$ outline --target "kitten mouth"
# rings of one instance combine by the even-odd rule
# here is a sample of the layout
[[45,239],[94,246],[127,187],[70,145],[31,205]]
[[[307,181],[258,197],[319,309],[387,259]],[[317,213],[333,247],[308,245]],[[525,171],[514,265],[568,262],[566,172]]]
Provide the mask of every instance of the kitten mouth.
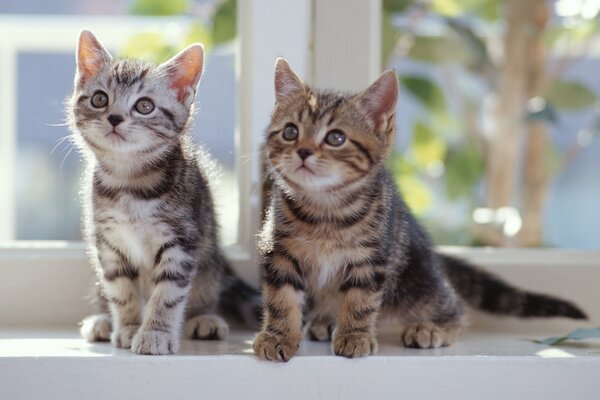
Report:
[[302,171],[306,173],[315,174],[308,166],[303,163],[296,169],[296,172]]
[[111,137],[115,138],[119,140],[126,141],[126,139],[118,132],[114,129],[113,130],[108,132],[106,135],[107,137]]

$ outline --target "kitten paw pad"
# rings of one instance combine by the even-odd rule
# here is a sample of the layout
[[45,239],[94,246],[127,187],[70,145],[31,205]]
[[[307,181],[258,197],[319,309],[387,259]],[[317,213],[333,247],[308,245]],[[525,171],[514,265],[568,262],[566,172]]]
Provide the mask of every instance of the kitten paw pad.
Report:
[[254,338],[253,349],[255,354],[262,359],[271,361],[282,362],[287,362],[299,351],[299,340],[290,339],[286,337],[276,336],[267,332],[261,332]]
[[330,341],[332,337],[332,333],[336,324],[323,321],[310,321],[307,327],[307,332],[308,336],[311,341]]
[[208,340],[223,340],[228,335],[229,329],[227,323],[220,317],[216,315],[210,315],[200,315],[189,319],[186,323],[184,329],[185,337],[193,339]]
[[425,349],[428,348],[438,348],[444,346],[448,346],[454,343],[457,339],[460,328],[455,327],[443,328],[431,323],[421,323],[408,326],[402,335],[402,341],[406,347],[419,348]]
[[130,348],[132,343],[132,339],[139,329],[139,325],[125,325],[118,328],[112,333],[111,337],[111,341],[113,345],[119,348]]
[[131,350],[137,354],[154,355],[158,355],[173,354],[177,352],[179,348],[179,338],[174,333],[168,332],[152,330],[148,331],[141,331],[136,334],[132,341]]
[[93,315],[87,317],[80,322],[80,333],[85,340],[89,342],[110,341],[111,337],[112,326],[111,317],[107,314],[99,314]]
[[363,357],[376,353],[378,345],[376,339],[369,333],[359,332],[361,333],[340,333],[334,332],[333,339],[333,350],[336,355],[350,358]]

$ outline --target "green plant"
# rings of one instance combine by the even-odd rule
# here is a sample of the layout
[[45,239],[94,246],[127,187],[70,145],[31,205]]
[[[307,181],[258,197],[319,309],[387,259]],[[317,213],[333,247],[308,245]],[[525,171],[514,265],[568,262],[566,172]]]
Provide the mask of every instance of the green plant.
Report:
[[[466,203],[471,210],[485,206],[496,223],[479,226],[469,243],[501,245],[543,245],[543,210],[545,194],[553,173],[574,158],[583,147],[574,136],[572,149],[562,150],[553,143],[547,132],[549,125],[558,123],[562,113],[591,107],[598,102],[598,96],[580,82],[562,78],[567,65],[582,55],[572,49],[585,49],[585,44],[600,37],[600,28],[595,15],[581,11],[558,26],[550,25],[550,3],[543,0],[433,0],[429,1],[383,0],[382,51],[384,66],[394,57],[402,57],[429,67],[435,66],[452,96],[452,105],[443,89],[427,75],[399,74],[401,88],[421,106],[422,115],[415,119],[409,151],[405,155],[393,154],[390,163],[410,206],[423,218],[435,203],[432,197],[442,189],[448,201]],[[519,229],[505,229],[508,221],[500,222],[500,210],[512,208],[525,221],[518,236],[511,237],[505,232],[517,233]],[[596,135],[600,129],[600,116],[581,129]],[[476,223],[466,219],[456,230],[456,237],[465,237],[463,231]],[[426,221],[436,236],[439,231],[447,238],[448,228]],[[557,56],[559,60],[548,67],[549,53]],[[433,26],[432,30],[421,29],[424,25]],[[515,168],[518,163],[524,164],[522,169]]]

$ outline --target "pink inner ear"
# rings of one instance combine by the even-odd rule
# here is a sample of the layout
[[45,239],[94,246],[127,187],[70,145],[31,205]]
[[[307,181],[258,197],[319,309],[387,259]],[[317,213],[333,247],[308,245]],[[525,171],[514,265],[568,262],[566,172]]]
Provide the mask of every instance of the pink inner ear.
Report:
[[170,86],[178,90],[178,101],[184,102],[189,93],[188,88],[191,88],[194,93],[202,73],[204,52],[201,45],[197,44],[189,47],[164,64],[170,77]]
[[80,34],[77,52],[77,64],[80,77],[80,84],[84,83],[95,76],[100,70],[103,63],[108,62],[112,58],[92,33],[84,30]]
[[387,71],[365,91],[361,95],[361,104],[377,127],[382,123],[385,117],[394,111],[398,95],[398,82],[396,73],[393,71]]
[[177,73],[174,73],[175,76],[171,78],[171,87],[177,89],[178,93],[177,98],[179,102],[183,102],[188,94],[185,88],[192,86],[192,84],[189,79],[185,76],[177,76]]
[[298,91],[304,89],[304,84],[300,78],[291,67],[284,58],[278,58],[276,63],[275,74],[275,93],[277,102],[281,102],[290,97]]

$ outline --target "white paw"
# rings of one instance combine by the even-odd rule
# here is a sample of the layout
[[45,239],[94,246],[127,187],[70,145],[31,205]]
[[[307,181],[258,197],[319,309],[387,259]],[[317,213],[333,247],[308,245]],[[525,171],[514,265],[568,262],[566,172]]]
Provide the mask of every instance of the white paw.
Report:
[[111,341],[113,345],[119,348],[131,348],[132,339],[138,330],[140,325],[126,325],[118,328],[112,333],[111,337]]
[[177,352],[179,348],[179,338],[175,334],[168,332],[152,330],[148,331],[139,331],[132,340],[131,350],[137,354],[156,355],[172,354]]
[[193,339],[210,340],[222,340],[227,336],[229,329],[227,324],[220,316],[209,314],[192,317],[186,322],[184,330],[185,337]]
[[84,339],[89,342],[108,341],[109,342],[112,328],[111,317],[107,314],[99,314],[93,315],[87,317],[80,322],[80,332]]

